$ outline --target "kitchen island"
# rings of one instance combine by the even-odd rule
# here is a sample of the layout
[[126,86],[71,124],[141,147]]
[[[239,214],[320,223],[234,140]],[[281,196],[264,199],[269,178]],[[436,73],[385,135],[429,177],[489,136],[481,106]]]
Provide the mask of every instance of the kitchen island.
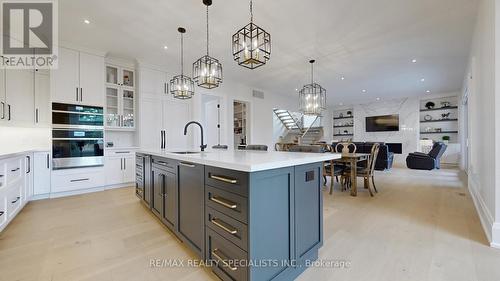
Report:
[[136,157],[136,193],[146,207],[182,241],[210,266],[215,274],[224,280],[292,280],[305,270],[310,262],[318,258],[318,250],[323,244],[323,219],[321,183],[322,162],[341,157],[337,154],[331,154],[248,151],[236,151],[178,152],[139,150]]

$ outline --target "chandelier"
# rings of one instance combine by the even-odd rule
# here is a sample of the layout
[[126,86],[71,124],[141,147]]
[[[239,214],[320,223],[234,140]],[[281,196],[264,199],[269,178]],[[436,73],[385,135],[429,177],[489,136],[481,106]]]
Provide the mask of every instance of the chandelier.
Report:
[[250,23],[236,32],[232,38],[232,45],[233,59],[240,65],[250,69],[254,69],[263,65],[270,59],[271,51],[271,35],[261,28],[253,23],[253,1],[251,0],[250,3]]
[[185,76],[183,70],[183,35],[186,31],[185,28],[179,27],[178,31],[181,35],[181,74],[173,77],[170,81],[169,84],[170,93],[172,94],[174,98],[181,99],[191,99],[194,94],[194,82],[189,76]]
[[305,115],[321,116],[322,111],[326,108],[326,91],[323,87],[318,84],[314,82],[314,71],[313,66],[316,60],[310,60],[309,62],[311,65],[311,83],[304,86],[299,92],[300,107],[300,111]]
[[207,36],[206,55],[200,58],[195,62],[193,64],[193,78],[198,86],[208,89],[217,88],[221,82],[222,84],[222,66],[220,62],[216,59],[209,56],[209,20],[208,7],[212,4],[212,0],[203,0],[203,2],[206,6],[207,32]]

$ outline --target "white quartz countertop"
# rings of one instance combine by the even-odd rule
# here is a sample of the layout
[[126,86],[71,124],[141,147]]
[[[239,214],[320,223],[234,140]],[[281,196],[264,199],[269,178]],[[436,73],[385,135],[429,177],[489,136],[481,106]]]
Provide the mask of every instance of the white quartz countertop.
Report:
[[5,151],[0,149],[0,159],[4,159],[9,158],[16,157],[24,154],[38,152],[50,152],[50,148],[48,147],[37,147],[30,149],[10,150],[5,150]]
[[341,154],[335,153],[310,153],[288,152],[282,152],[270,151],[271,152],[260,151],[226,150],[227,151],[214,150],[192,154],[176,154],[171,151],[157,150],[147,150],[139,149],[136,153],[141,153],[194,163],[211,166],[241,171],[248,172],[253,172],[293,166],[326,161],[341,158]]

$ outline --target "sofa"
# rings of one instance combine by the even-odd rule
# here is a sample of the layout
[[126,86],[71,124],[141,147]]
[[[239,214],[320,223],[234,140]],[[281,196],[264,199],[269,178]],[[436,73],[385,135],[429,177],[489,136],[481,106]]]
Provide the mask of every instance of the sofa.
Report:
[[410,153],[406,159],[407,167],[411,169],[427,170],[440,169],[440,163],[441,157],[444,153],[446,151],[447,145],[442,142],[435,142],[432,149],[427,154],[419,152]]
[[[378,142],[380,146],[378,155],[376,161],[375,166],[375,170],[381,171],[391,169],[394,159],[394,153],[389,151],[388,146],[383,142]],[[356,146],[356,153],[371,153],[372,146],[376,142],[353,142]],[[337,142],[332,143],[332,148],[335,149]]]

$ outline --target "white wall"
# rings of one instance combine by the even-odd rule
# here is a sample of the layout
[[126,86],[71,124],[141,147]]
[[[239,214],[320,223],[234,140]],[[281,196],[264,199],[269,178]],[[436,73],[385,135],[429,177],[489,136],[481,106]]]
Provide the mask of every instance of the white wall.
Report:
[[36,149],[51,150],[51,132],[50,128],[35,128],[13,127],[6,127],[0,126],[0,155],[5,154],[19,152]]
[[[498,89],[494,83],[500,83],[498,68],[500,64],[495,58],[495,48],[500,52],[500,46],[495,40],[495,33],[500,32],[499,15],[499,8],[500,0],[481,0],[472,45],[468,70],[465,76],[464,92],[468,88],[469,102],[469,154],[468,185],[486,233],[493,246],[500,247],[500,164],[500,153],[499,149],[500,137],[500,103]],[[495,2],[497,5],[495,11]]]
[[[395,164],[404,166],[407,154],[418,150],[419,130],[419,98],[405,98],[403,99],[396,99],[372,103],[353,105],[354,125],[354,141],[365,142],[377,142],[402,143],[403,154],[395,154]],[[399,114],[400,130],[392,132],[366,132],[365,123],[365,118],[369,116],[388,115],[394,114]]]
[[[252,96],[252,91],[255,90],[263,91],[260,89],[254,89],[233,81],[226,80],[217,88],[209,90],[197,87],[195,96],[193,99],[193,120],[197,120],[201,122],[205,122],[203,115],[204,95],[216,96],[221,98],[221,143],[228,145],[230,149],[234,149],[233,138],[233,100],[243,101],[249,103],[249,120],[248,125],[250,128],[250,133],[247,142],[249,144],[263,144],[268,145],[269,150],[273,150],[277,137],[275,130],[273,115],[273,108],[285,108],[293,111],[298,109],[298,97],[278,95],[264,91],[264,99],[256,98]],[[195,131],[195,147],[199,141],[196,131]],[[209,143],[209,147],[213,145]]]

